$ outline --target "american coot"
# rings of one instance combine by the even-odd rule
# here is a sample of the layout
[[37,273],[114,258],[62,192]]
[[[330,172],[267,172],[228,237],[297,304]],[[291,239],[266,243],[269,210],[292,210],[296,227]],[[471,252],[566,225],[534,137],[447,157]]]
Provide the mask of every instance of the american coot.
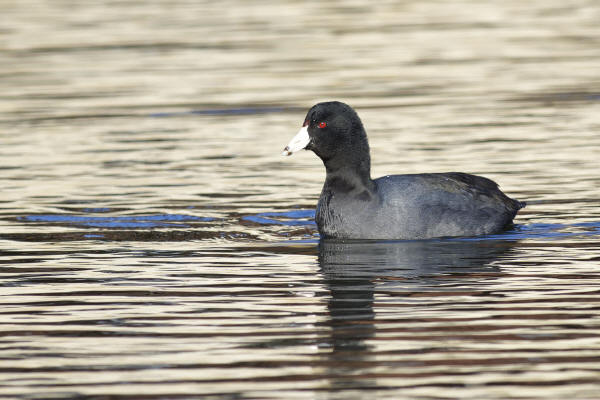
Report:
[[326,170],[326,179],[318,202],[315,219],[321,236],[327,238],[356,239],[420,239],[438,237],[485,235],[498,232],[509,226],[516,214],[526,204],[507,197],[493,181],[483,177],[457,172],[396,175],[386,176],[373,180],[370,175],[370,157],[367,136],[361,121],[355,111],[344,103],[334,101],[316,104],[308,112],[302,127],[285,148],[282,154],[289,155],[301,149],[312,150],[324,163]]

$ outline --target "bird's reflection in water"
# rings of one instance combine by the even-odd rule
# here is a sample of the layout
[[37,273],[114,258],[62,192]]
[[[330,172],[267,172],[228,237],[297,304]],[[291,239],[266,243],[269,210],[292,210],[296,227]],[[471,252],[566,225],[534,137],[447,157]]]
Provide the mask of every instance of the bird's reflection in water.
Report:
[[321,240],[319,244],[319,266],[330,294],[328,302],[330,333],[329,343],[323,343],[323,347],[328,348],[323,354],[328,370],[326,374],[331,384],[331,398],[352,398],[352,390],[375,388],[377,379],[374,343],[377,329],[376,311],[374,307],[374,299],[378,289],[387,292],[394,289],[395,284],[400,293],[407,290],[412,292],[440,286],[441,276],[456,274],[467,275],[463,280],[473,282],[481,279],[482,273],[489,279],[490,274],[499,273],[499,268],[489,264],[509,251],[515,242],[490,240],[473,241],[463,240],[388,241],[381,242]]

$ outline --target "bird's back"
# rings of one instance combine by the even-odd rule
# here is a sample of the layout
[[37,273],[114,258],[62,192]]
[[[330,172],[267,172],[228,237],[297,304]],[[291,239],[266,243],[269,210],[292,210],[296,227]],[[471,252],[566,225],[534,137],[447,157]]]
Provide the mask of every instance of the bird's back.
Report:
[[510,224],[518,211],[524,204],[505,195],[492,180],[478,176],[462,173],[445,173],[384,176],[375,180],[375,195],[367,200],[336,193],[330,194],[330,198],[320,200],[318,214],[321,214],[321,221],[317,220],[320,230],[327,235],[346,238],[390,239],[417,239],[450,236],[469,236],[489,234],[499,232]]

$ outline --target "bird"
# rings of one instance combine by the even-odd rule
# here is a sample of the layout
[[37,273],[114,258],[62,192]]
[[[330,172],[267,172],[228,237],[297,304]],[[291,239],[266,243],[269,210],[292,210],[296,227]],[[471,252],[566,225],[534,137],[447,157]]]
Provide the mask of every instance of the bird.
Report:
[[315,212],[315,221],[321,238],[348,239],[426,239],[448,237],[467,237],[496,234],[512,226],[512,222],[517,213],[526,203],[510,198],[500,190],[497,183],[485,177],[458,172],[389,175],[372,180],[370,171],[371,163],[369,145],[366,132],[361,120],[355,110],[347,104],[337,101],[320,102],[310,108],[299,131],[284,149],[282,154],[288,156],[302,149],[313,151],[323,162],[326,172],[325,180]]

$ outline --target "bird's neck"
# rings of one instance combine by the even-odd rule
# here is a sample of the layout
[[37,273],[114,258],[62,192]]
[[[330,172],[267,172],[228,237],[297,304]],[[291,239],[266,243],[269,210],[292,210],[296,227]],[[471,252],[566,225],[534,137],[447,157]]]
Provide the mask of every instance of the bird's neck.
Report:
[[359,160],[343,159],[338,158],[325,161],[326,176],[324,188],[337,193],[345,193],[365,196],[365,192],[371,196],[374,192],[375,185],[370,176],[370,158],[367,152],[366,156],[363,155]]

